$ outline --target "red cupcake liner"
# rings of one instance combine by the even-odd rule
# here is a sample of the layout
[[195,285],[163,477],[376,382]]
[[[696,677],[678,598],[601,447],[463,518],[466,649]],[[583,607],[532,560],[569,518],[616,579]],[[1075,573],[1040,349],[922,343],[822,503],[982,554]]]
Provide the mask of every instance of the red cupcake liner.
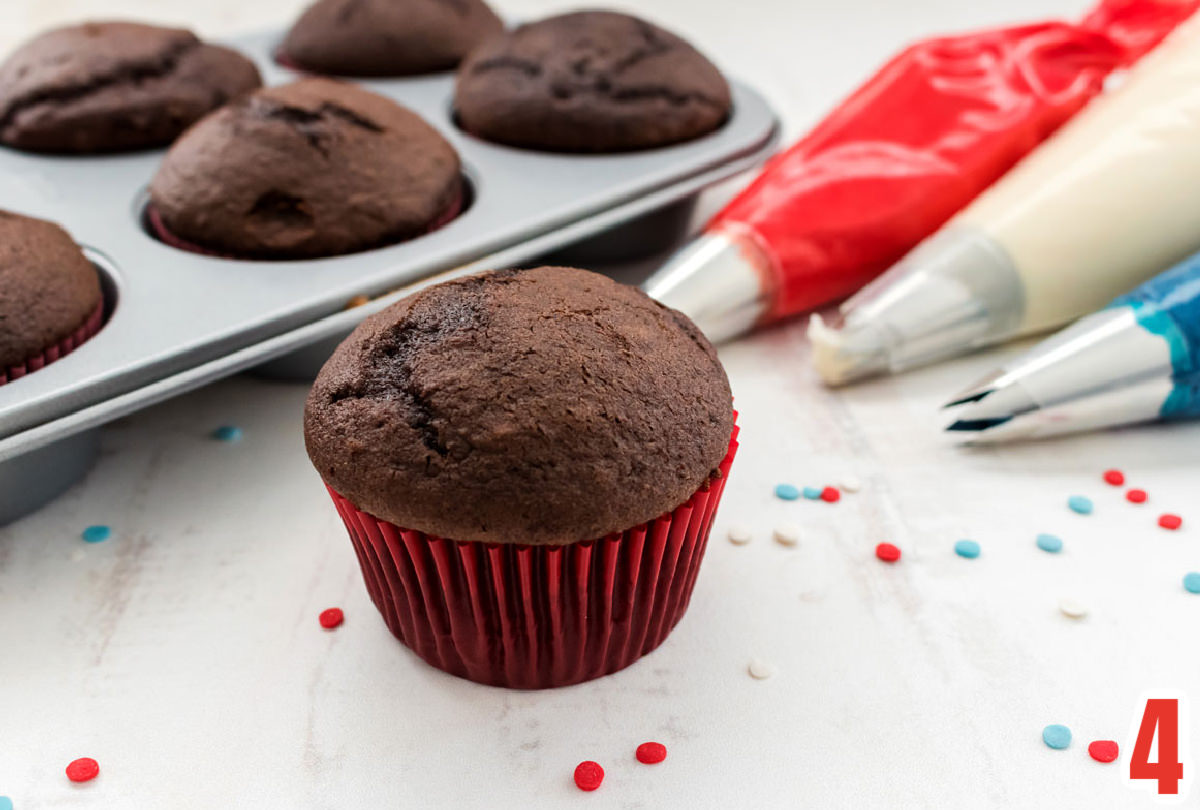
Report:
[[[167,227],[160,213],[153,204],[147,204],[144,211],[146,226],[152,236],[159,241],[180,250],[225,259],[241,259],[245,257],[219,251],[196,244],[177,235]],[[422,231],[409,237],[379,246],[385,247],[391,244],[398,244],[433,232],[445,226],[458,217],[463,212],[468,194],[465,180],[462,180],[459,192],[447,208],[431,223]]]
[[522,689],[550,688],[586,681],[623,669],[660,645],[687,610],[710,532],[738,445],[735,424],[726,457],[719,466],[721,476],[705,485],[674,511],[637,527],[599,539],[560,546],[542,546],[453,541],[394,526],[362,511],[333,490],[329,491],[353,541],[369,594],[393,634],[429,664],[447,672],[480,683]]
[[96,334],[103,324],[103,301],[89,317],[74,331],[56,343],[37,354],[26,359],[23,363],[5,368],[0,366],[0,386],[41,369],[69,354]]

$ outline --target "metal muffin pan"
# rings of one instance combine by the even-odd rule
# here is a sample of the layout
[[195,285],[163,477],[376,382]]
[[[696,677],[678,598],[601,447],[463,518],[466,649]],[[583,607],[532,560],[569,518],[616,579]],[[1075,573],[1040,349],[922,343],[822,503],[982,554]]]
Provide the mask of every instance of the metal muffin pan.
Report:
[[[155,240],[142,226],[147,187],[166,150],[99,156],[43,156],[0,148],[0,187],[5,188],[3,207],[61,223],[104,271],[114,300],[104,329],[72,354],[0,389],[0,519],[21,496],[9,481],[32,492],[59,462],[27,454],[184,391],[308,346],[343,335],[363,318],[422,286],[451,277],[512,264],[582,241],[666,208],[668,221],[644,220],[628,239],[654,241],[647,235],[678,230],[679,209],[702,188],[761,164],[775,149],[779,135],[777,116],[754,90],[732,81],[734,107],[730,119],[716,132],[684,144],[639,152],[598,155],[548,153],[493,145],[462,132],[452,120],[453,73],[401,79],[355,81],[418,112],[458,149],[474,197],[470,208],[446,226],[416,239],[366,252],[314,260],[254,261],[217,258],[182,251]],[[303,75],[275,63],[271,55],[282,34],[273,31],[231,42],[258,63],[265,84],[281,84]],[[372,300],[349,310],[347,302],[361,295]]]

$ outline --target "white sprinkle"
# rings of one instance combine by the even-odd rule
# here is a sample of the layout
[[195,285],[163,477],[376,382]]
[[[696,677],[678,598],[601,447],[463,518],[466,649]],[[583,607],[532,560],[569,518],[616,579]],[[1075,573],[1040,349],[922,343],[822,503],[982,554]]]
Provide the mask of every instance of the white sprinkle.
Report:
[[85,552],[81,549],[76,549],[71,555],[70,560],[73,562],[78,562],[82,561],[86,557]]
[[838,483],[839,488],[843,491],[851,493],[856,493],[860,491],[862,487],[862,483],[860,479],[853,475],[847,475],[842,477]]
[[752,534],[749,528],[741,524],[736,524],[728,528],[728,538],[730,542],[736,545],[745,545],[751,542],[752,538]]
[[792,547],[797,545],[800,540],[800,528],[794,524],[788,523],[778,525],[774,530],[773,536],[776,541],[782,545]]
[[749,662],[748,669],[749,674],[754,678],[760,680],[764,680],[772,677],[778,672],[778,668],[772,664],[757,658],[754,658]]
[[1059,609],[1064,615],[1073,619],[1080,619],[1085,617],[1088,613],[1088,607],[1076,599],[1068,597],[1064,597],[1059,600]]

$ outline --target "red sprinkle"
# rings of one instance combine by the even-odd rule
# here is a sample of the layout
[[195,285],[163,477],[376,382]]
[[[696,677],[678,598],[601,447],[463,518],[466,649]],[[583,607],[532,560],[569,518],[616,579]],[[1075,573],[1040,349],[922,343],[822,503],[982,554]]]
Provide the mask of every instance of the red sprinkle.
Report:
[[667,754],[666,748],[663,744],[656,742],[645,742],[636,748],[636,757],[639,762],[646,764],[654,764],[662,762],[666,758]]
[[574,781],[579,789],[585,791],[593,791],[600,787],[604,777],[604,770],[599,764],[593,761],[582,761],[576,768],[574,772]]
[[342,609],[334,607],[322,611],[319,615],[319,621],[321,626],[326,629],[332,629],[341,625],[344,620],[344,614]]
[[1088,752],[1091,757],[1098,762],[1107,763],[1111,762],[1117,759],[1119,752],[1118,744],[1114,741],[1108,740],[1098,740],[1090,743],[1088,747]]
[[836,487],[831,486],[827,486],[823,488],[820,496],[822,500],[831,503],[836,502],[840,499],[841,493]]
[[65,770],[67,777],[73,782],[79,783],[89,781],[95,778],[99,773],[99,765],[95,759],[84,757],[75,760],[69,763]]
[[1115,469],[1108,469],[1103,474],[1103,478],[1105,482],[1113,486],[1122,486],[1125,482],[1125,477],[1122,471]]
[[1182,524],[1182,518],[1177,515],[1168,513],[1160,516],[1158,520],[1158,525],[1166,529],[1172,530],[1176,530],[1180,528]]
[[889,563],[898,561],[901,556],[901,550],[896,546],[890,543],[881,543],[876,546],[875,553],[878,559]]
[[1139,504],[1144,503],[1147,499],[1147,493],[1141,489],[1129,489],[1126,494],[1126,499],[1132,503]]

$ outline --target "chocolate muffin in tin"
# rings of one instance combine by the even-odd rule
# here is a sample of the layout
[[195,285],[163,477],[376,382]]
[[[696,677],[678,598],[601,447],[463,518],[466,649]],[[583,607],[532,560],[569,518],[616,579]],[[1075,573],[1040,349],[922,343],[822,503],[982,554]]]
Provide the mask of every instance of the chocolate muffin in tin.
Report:
[[56,223],[0,210],[0,385],[40,368],[72,350],[95,333],[100,325],[103,298],[97,271],[70,236]]
[[520,27],[485,42],[465,60],[459,71],[455,94],[455,109],[462,128],[484,139],[525,148],[575,152],[615,152],[663,146],[699,137],[719,127],[730,114],[731,98],[729,86],[715,66],[683,39],[637,17],[612,12],[588,11],[552,17]]
[[261,89],[218,110],[195,125],[170,149],[150,185],[149,220],[161,238],[179,246],[227,256],[264,259],[313,258],[361,251],[420,235],[453,218],[461,208],[464,193],[458,154],[440,134],[416,114],[389,99],[350,84],[313,77],[282,86]]
[[54,153],[102,153],[168,145],[189,125],[226,101],[262,85],[255,64],[233,50],[204,43],[189,31],[127,22],[94,22],[51,30],[29,41],[0,64],[0,142],[24,150]]
[[503,23],[483,0],[319,0],[305,10],[289,31],[279,52],[280,61],[289,66],[323,74],[371,77],[414,75],[454,69],[467,53],[485,39],[503,29]]

